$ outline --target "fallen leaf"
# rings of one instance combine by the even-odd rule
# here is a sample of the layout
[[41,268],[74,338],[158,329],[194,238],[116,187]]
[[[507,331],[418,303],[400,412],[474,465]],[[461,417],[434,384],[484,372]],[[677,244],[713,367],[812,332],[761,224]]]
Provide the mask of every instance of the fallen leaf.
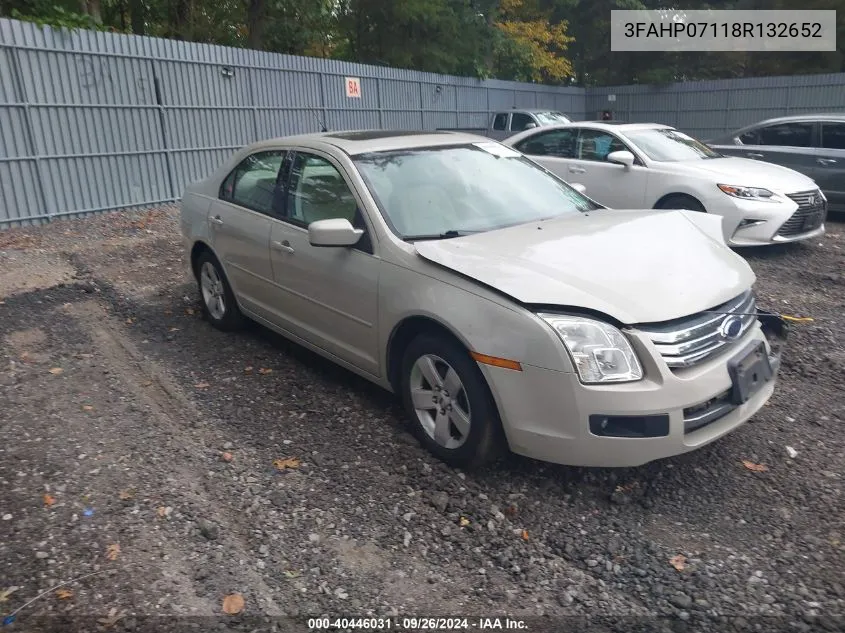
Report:
[[111,544],[107,546],[106,555],[109,561],[114,561],[117,559],[119,554],[121,550],[119,544]]
[[18,590],[21,588],[17,586],[12,586],[7,588],[0,591],[0,603],[7,602],[9,597]]
[[168,518],[172,512],[172,508],[168,506],[161,506],[157,508],[157,515],[161,518]]
[[190,308],[186,308],[184,312],[188,315],[194,315],[195,312],[194,309]]
[[299,468],[300,464],[300,460],[295,457],[286,457],[288,458],[277,459],[273,461],[274,467],[279,470],[292,469]]
[[284,574],[285,574],[286,577],[291,578],[295,578],[300,576],[301,572],[297,570],[285,570]]
[[227,462],[227,463],[232,461],[233,459],[233,455],[229,452],[223,452],[221,456],[222,461]]
[[209,387],[209,383],[205,382],[201,382],[194,385],[196,389],[205,389]]
[[135,320],[132,318],[127,318],[126,321],[127,324],[133,324]]
[[461,527],[465,527],[469,525],[470,525],[470,520],[465,517],[460,517],[459,524]]
[[524,541],[528,541],[529,539],[529,534],[527,530],[523,529],[521,536]]
[[763,464],[757,464],[748,460],[741,460],[746,469],[750,470],[754,472],[765,472],[769,470],[767,466]]
[[107,617],[99,619],[97,622],[106,628],[110,628],[114,626],[117,622],[125,616],[125,611],[118,612],[116,608],[112,608],[108,613]]
[[129,490],[124,490],[119,493],[119,498],[122,500],[129,500],[133,498],[134,494]]
[[271,374],[273,370],[270,368],[260,368],[258,371],[260,372],[258,373],[264,375]]
[[235,615],[239,613],[243,610],[245,603],[243,596],[240,594],[236,593],[234,594],[230,594],[224,597],[222,604],[222,608],[223,612],[229,615]]
[[249,367],[245,367],[244,372],[247,373],[252,373],[253,371],[253,367],[251,366],[247,366]]
[[686,558],[683,554],[678,554],[669,559],[669,563],[679,572],[684,570],[686,565]]
[[82,408],[85,411],[91,411],[95,408],[93,406],[89,405],[83,405]]
[[50,373],[54,375],[58,375],[62,374],[64,370],[62,368],[58,367],[54,367],[49,370]]
[[171,327],[170,329],[169,327],[169,332],[174,332],[179,331],[179,328],[175,327]]
[[69,599],[73,597],[73,591],[65,588],[63,588],[56,591],[57,598],[61,600],[65,600]]
[[45,505],[45,506],[50,507],[55,503],[56,499],[51,495],[47,493],[46,492],[43,496],[43,501]]
[[147,381],[143,383],[142,384],[143,387],[148,387],[152,385],[154,383],[151,381]]
[[508,506],[504,511],[504,514],[509,517],[514,517],[517,513],[517,509],[515,506],[511,505],[512,506]]

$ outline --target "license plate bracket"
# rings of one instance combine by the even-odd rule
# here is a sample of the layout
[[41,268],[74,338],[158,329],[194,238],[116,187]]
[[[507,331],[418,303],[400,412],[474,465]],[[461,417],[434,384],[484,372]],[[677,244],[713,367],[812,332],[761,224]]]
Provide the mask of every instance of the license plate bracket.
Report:
[[761,341],[754,341],[746,346],[743,350],[728,362],[728,369],[732,382],[732,391],[731,398],[733,403],[737,405],[745,404],[766,384],[773,378],[774,374],[769,358],[765,343]]
[[804,219],[802,226],[802,231],[806,231],[813,230],[817,228],[821,225],[823,210],[817,210],[807,215]]

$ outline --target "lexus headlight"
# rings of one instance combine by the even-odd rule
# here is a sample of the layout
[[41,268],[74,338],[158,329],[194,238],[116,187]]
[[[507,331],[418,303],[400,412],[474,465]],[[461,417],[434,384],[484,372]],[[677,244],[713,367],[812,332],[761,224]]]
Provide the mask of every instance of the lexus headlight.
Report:
[[569,351],[582,382],[588,384],[637,381],[643,378],[642,368],[628,340],[620,330],[609,324],[602,321],[576,316],[549,314],[538,315],[555,330]]
[[749,187],[718,184],[718,188],[724,193],[733,197],[748,200],[772,202],[778,202],[782,199],[772,191],[763,188]]

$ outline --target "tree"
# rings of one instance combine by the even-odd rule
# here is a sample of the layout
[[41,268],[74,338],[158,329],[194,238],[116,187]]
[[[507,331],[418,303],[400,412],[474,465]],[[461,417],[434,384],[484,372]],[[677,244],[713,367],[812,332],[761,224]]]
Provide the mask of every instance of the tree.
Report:
[[538,0],[502,0],[495,25],[506,37],[500,44],[496,62],[500,71],[511,70],[503,73],[517,79],[541,82],[559,83],[567,80],[573,73],[573,65],[564,55],[568,47],[575,39],[567,34],[568,22],[563,19],[553,20],[553,8],[544,8]]

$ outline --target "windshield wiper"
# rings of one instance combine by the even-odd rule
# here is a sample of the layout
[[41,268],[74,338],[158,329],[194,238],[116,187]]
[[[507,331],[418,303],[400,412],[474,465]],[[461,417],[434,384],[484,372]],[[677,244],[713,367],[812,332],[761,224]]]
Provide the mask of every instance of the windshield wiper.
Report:
[[446,239],[460,237],[480,232],[481,231],[453,230],[449,230],[439,234],[419,235],[406,236],[402,239],[406,241],[416,241],[433,240]]

